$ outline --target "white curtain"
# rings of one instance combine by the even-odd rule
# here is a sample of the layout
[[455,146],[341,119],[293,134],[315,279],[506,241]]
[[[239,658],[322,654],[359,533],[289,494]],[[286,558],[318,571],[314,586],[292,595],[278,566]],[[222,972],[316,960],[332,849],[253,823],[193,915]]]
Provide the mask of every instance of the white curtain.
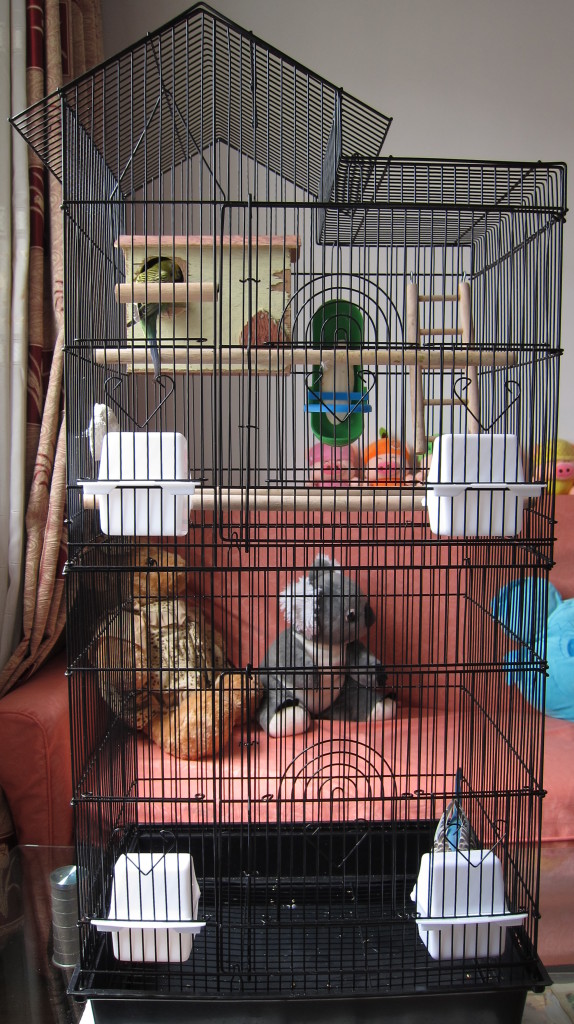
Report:
[[0,0],[0,656],[0,671],[18,643],[21,635],[23,563],[24,553],[26,408],[27,354],[27,299],[29,244],[29,199],[27,146],[6,120],[11,113],[21,112],[26,106],[26,0]]

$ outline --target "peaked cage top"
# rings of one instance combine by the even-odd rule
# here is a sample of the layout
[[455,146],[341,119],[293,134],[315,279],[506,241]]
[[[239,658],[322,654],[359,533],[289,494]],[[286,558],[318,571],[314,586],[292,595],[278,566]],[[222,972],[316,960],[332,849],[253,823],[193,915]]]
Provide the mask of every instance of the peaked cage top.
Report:
[[[218,149],[225,165],[236,153],[235,198],[269,198],[282,181],[293,185],[309,197],[328,200],[333,192],[335,170],[342,158],[360,154],[374,159],[382,149],[391,120],[200,2],[165,26],[11,119],[12,123],[55,176],[63,183],[65,199],[74,193],[74,167],[69,161],[70,147],[94,147],[123,197],[131,196],[150,181],[203,154],[200,172],[211,176],[213,199],[228,199],[225,168],[218,165]],[[263,174],[254,176],[241,166],[242,159],[253,161]]]

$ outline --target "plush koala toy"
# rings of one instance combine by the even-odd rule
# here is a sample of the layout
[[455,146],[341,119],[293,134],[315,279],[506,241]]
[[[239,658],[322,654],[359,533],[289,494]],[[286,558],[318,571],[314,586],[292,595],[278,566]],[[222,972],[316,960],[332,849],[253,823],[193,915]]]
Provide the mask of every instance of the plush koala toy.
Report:
[[307,731],[314,716],[362,721],[393,717],[395,702],[384,695],[385,672],[382,665],[360,640],[374,621],[374,615],[368,603],[351,578],[321,553],[307,573],[284,590],[280,597],[280,606],[288,626],[270,647],[259,669],[260,680],[266,694],[258,712],[259,724],[272,736],[288,735]]

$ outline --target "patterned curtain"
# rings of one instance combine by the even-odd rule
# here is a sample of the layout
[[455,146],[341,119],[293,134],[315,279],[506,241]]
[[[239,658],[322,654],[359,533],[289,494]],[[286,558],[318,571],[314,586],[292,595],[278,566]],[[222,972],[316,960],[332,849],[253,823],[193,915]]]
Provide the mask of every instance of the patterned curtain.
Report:
[[[0,0],[0,116],[0,259],[0,565],[0,670],[0,695],[37,669],[62,639],[65,616],[62,570],[65,558],[65,436],[63,414],[63,287],[61,198],[59,184],[9,126],[7,115],[17,113],[102,60],[101,0]],[[6,940],[28,966],[18,1006],[23,1021],[78,1021],[82,1008],[66,999],[66,975],[51,964],[49,872],[55,864],[16,859],[13,848],[17,842],[4,796],[0,790],[0,957]]]
[[[60,185],[30,150],[29,158],[29,227],[30,231],[28,297],[27,405],[25,436],[25,552],[23,576],[21,637],[0,676],[0,694],[34,672],[61,642],[65,620],[65,604],[62,571],[66,555],[65,536],[65,431],[63,411],[63,277],[61,195]],[[26,105],[32,104],[103,60],[100,0],[12,0],[12,6],[26,7]]]

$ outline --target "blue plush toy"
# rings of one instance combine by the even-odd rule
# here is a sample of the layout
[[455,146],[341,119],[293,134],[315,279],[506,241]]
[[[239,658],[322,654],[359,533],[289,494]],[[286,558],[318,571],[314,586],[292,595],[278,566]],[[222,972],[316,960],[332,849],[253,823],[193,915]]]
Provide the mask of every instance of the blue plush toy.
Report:
[[548,666],[545,709],[547,715],[574,721],[574,599],[563,600],[554,586],[532,576],[521,580],[516,580],[501,589],[492,601],[492,613],[495,618],[520,646],[506,655],[505,660],[508,667],[508,683],[516,685],[527,700],[540,710],[542,706],[544,674],[543,665],[544,650],[543,629],[544,616],[547,612],[547,642],[546,655]]

